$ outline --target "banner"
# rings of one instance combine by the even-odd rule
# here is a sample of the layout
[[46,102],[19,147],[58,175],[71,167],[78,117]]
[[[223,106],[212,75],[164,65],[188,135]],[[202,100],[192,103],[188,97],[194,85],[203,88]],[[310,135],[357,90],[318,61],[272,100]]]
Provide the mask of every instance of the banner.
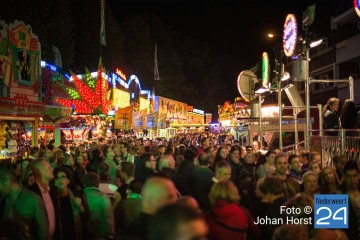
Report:
[[146,128],[146,119],[147,109],[143,109],[143,110],[136,112],[133,113],[132,120],[132,125],[133,129],[142,129]]
[[159,96],[158,95],[155,99],[155,111],[159,111],[159,114],[163,114],[165,113],[167,118],[180,119],[186,119],[187,117],[187,105],[188,104],[177,101]]
[[114,130],[115,129],[121,129],[128,130],[130,127],[131,129],[132,117],[132,113],[133,109],[132,106],[127,107],[123,108],[117,110],[115,116]]
[[157,128],[158,118],[158,112],[157,112],[147,115],[146,128],[149,129],[155,129]]
[[207,113],[205,114],[206,118],[205,123],[208,124],[210,124],[212,120],[212,114],[211,113]]
[[166,127],[166,115],[167,117],[166,113],[162,113],[164,114],[159,114],[158,117],[157,128],[160,129],[165,129]]

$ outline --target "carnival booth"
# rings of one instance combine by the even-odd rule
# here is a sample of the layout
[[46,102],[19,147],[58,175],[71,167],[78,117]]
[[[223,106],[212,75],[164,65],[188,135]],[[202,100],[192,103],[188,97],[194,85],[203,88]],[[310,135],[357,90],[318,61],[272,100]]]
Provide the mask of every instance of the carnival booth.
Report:
[[[177,129],[177,133],[191,133],[198,132],[200,133],[205,131],[205,128],[209,126],[208,124],[205,124],[205,112],[202,110],[197,109],[192,106],[187,106],[187,114],[186,119],[180,119],[175,123],[171,123],[170,126]],[[211,115],[210,117],[210,122],[211,120]]]
[[[259,112],[258,105],[254,107],[244,101],[240,98],[237,98],[233,104],[227,102],[223,105],[218,106],[219,112],[219,121],[221,124],[221,132],[224,134],[230,134],[234,136],[244,144],[251,145],[253,140],[258,140],[258,136],[261,135],[263,146],[267,147],[271,146],[278,147],[279,141],[279,135],[283,134],[285,142],[290,145],[294,143],[296,138],[303,138],[303,134],[306,129],[305,122],[301,119],[294,120],[293,116],[282,116],[283,132],[281,133],[278,132],[279,126],[279,107],[274,105],[267,105],[261,106],[261,115]],[[298,131],[300,135],[296,135]]]
[[142,90],[139,79],[136,75],[131,75],[126,82],[126,75],[122,71],[117,68],[116,73],[112,73],[112,77],[114,85],[119,84],[113,90],[112,98],[113,104],[117,109],[115,116],[114,128],[119,132],[117,133],[121,135],[130,131],[134,135],[140,138],[144,137],[144,132],[146,133],[145,129],[147,128],[147,115],[154,112],[153,96],[151,90]]
[[179,122],[187,120],[187,104],[160,96],[155,96],[154,106],[155,112],[158,112],[157,133],[157,137],[164,137],[168,139],[174,137],[177,129],[171,126],[174,125],[179,124]]
[[41,130],[45,132],[46,140],[55,139],[55,146],[65,142],[79,142],[89,139],[96,140],[101,136],[104,138],[111,138],[113,134],[107,130],[112,127],[113,118],[108,116],[114,113],[110,99],[111,90],[109,87],[110,78],[104,72],[102,64],[100,59],[98,71],[91,73],[86,69],[85,74],[81,75],[70,74],[61,69],[57,66],[42,62],[42,80],[43,86],[42,90],[43,94],[43,102],[47,104],[47,109],[43,125],[41,126]]
[[41,94],[39,90],[41,86],[40,55],[40,43],[38,37],[33,33],[30,26],[21,21],[16,20],[15,22],[8,25],[3,21],[0,22],[1,27],[0,34],[0,151],[0,158],[15,157],[18,153],[25,152],[27,147],[37,145],[38,137],[27,138],[28,133],[34,136],[37,136],[37,127],[39,119],[44,116],[45,109],[44,105],[41,101]]

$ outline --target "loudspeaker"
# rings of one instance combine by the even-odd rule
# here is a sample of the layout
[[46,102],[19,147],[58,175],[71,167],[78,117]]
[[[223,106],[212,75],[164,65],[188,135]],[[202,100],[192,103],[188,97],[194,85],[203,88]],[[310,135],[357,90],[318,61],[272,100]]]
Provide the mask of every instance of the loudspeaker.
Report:
[[295,108],[293,110],[295,115],[306,109],[306,107],[303,100],[300,95],[295,85],[292,85],[286,88],[285,89],[286,94],[290,101],[292,106]]

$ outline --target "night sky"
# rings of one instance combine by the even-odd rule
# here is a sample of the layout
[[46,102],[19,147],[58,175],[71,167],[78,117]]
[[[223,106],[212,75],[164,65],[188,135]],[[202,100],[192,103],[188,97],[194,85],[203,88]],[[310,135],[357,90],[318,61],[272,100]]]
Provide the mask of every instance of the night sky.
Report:
[[238,93],[236,89],[236,80],[239,73],[254,66],[260,59],[263,51],[271,52],[276,39],[280,42],[281,38],[275,39],[270,39],[266,36],[269,31],[281,35],[285,18],[288,13],[294,13],[297,18],[299,28],[301,29],[301,24],[302,14],[310,4],[316,3],[317,11],[313,28],[317,28],[318,31],[325,33],[330,29],[330,16],[338,11],[346,5],[351,5],[352,0],[332,0],[328,1],[322,0],[313,1],[305,0],[290,0],[286,1],[278,0],[266,1],[252,0],[230,1],[206,1],[202,0],[182,1],[147,1],[127,0],[123,1],[113,0],[107,0],[111,7],[116,17],[120,19],[126,16],[132,16],[146,12],[157,15],[167,27],[190,35],[194,38],[206,43],[210,47],[212,55],[219,60],[218,63],[222,68],[224,84],[229,84],[234,86],[232,92],[228,93],[228,100],[232,100]]

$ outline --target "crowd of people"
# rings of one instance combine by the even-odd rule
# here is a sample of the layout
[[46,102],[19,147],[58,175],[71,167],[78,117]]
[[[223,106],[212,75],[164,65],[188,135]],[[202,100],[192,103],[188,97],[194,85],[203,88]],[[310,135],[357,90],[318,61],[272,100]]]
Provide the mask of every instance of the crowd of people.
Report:
[[[360,239],[360,219],[359,164],[354,161],[347,161],[343,155],[336,155],[333,160],[334,166],[322,166],[320,153],[315,152],[285,155],[278,149],[269,149],[266,153],[259,151],[260,144],[254,140],[253,146],[243,146],[231,138],[220,141],[216,136],[203,134],[190,136],[180,135],[173,139],[156,143],[134,138],[122,139],[70,146],[61,145],[57,147],[51,145],[32,148],[28,158],[19,157],[16,161],[0,161],[0,239],[148,239],[152,240],[231,239],[302,239]],[[349,195],[349,228],[344,230],[314,229],[314,222],[307,224],[256,224],[265,217],[277,219],[286,217],[279,211],[282,206],[302,208],[309,206],[314,208],[314,197],[316,193],[327,194],[345,193]],[[293,214],[296,219],[302,215]]]
[[323,129],[328,130],[323,133],[329,136],[339,136],[339,129],[346,129],[345,136],[360,136],[360,132],[354,130],[360,130],[360,112],[357,111],[355,102],[347,98],[343,104],[340,112],[339,112],[340,99],[333,97],[328,100],[323,109]]

